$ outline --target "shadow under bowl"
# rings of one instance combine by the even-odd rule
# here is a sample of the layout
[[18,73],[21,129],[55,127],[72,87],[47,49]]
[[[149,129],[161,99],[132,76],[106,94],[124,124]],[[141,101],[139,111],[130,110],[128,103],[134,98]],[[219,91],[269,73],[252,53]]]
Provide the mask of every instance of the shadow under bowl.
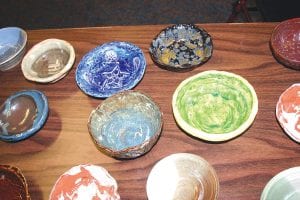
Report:
[[286,20],[280,23],[275,27],[271,36],[270,43],[271,49],[275,58],[281,63],[286,66],[297,70],[300,70],[300,18],[294,18],[292,19]]
[[75,53],[74,49],[72,45],[66,41],[58,39],[47,39],[37,44],[30,49],[25,56],[23,60],[21,65],[23,74],[25,78],[31,81],[43,83],[53,83],[63,78],[73,66],[75,59]]
[[168,156],[158,161],[152,169],[148,177],[147,182],[146,188],[147,192],[148,200],[170,200],[174,199],[187,200],[191,200],[195,199],[200,200],[207,200],[205,199],[213,200],[217,199],[219,191],[219,181],[216,173],[212,166],[204,159],[201,157],[193,154],[185,153],[176,153]]
[[116,94],[106,99],[96,109],[91,112],[88,123],[88,129],[93,139],[100,149],[110,156],[121,159],[126,159],[135,158],[146,153],[151,149],[158,139],[160,135],[163,123],[161,110],[150,97],[140,92],[134,91],[125,91]]
[[0,195],[1,199],[19,199],[30,200],[30,194],[29,194],[27,182],[24,176],[19,168],[13,166],[7,165],[0,165],[0,178],[1,176],[0,183],[0,187],[1,187],[0,191]]
[[16,93],[9,97],[0,107],[0,140],[8,142],[17,142],[25,139],[31,136],[39,130],[43,126],[46,121],[48,114],[48,102],[46,96],[42,92],[35,90],[24,90]]
[[150,54],[154,62],[158,64],[159,67],[172,71],[179,71],[183,70],[192,69],[204,63],[212,56],[213,46],[211,37],[204,29],[200,28],[195,25],[191,24],[178,24],[166,28],[161,31],[153,40],[150,46]]
[[20,63],[21,61],[26,49],[27,38],[27,34],[26,33],[23,29],[16,27],[8,27],[0,29],[0,71],[5,71],[10,69],[14,67]]

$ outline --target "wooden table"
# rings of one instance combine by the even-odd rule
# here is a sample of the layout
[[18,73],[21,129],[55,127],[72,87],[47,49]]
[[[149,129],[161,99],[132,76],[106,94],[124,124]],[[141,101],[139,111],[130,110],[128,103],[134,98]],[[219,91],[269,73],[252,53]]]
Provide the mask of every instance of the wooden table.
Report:
[[[27,81],[23,76],[19,66],[7,72],[0,72],[0,103],[3,103],[8,96],[17,91],[27,89],[37,89],[42,91],[48,96],[50,111],[49,116],[44,128],[32,137],[24,141],[16,143],[10,143],[0,142],[0,163],[13,165],[21,168],[29,183],[29,188],[32,199],[47,199],[52,187],[59,176],[71,167],[79,164],[90,163],[105,167],[118,182],[121,199],[147,199],[145,187],[148,175],[151,169],[158,160],[173,153],[184,152],[194,153],[201,156],[211,163],[216,170],[220,183],[219,199],[242,200],[258,199],[266,183],[276,174],[285,169],[300,165],[300,151],[299,144],[295,143],[283,132],[275,118],[275,106],[281,93],[292,84],[300,81],[300,72],[286,68],[276,62],[270,51],[269,44],[270,35],[276,23],[256,23],[252,24],[201,24],[213,37],[214,49],[212,58],[205,64],[189,72],[179,73],[164,70],[156,66],[150,58],[148,47],[153,37],[167,25],[143,26],[130,26],[43,30],[28,31],[28,50],[35,44],[45,39],[56,38],[67,40],[74,46],[76,53],[76,61],[73,68],[65,78],[54,84],[39,84]],[[159,141],[149,153],[137,159],[122,161],[114,159],[102,153],[97,149],[89,135],[87,127],[87,122],[90,112],[103,100],[93,98],[86,95],[77,87],[74,76],[76,68],[83,55],[98,45],[114,40],[132,42],[140,47],[146,56],[147,64],[145,76],[135,89],[149,94],[160,105],[164,115],[164,127]],[[254,87],[257,93],[259,101],[259,110],[253,125],[242,135],[235,139],[224,143],[213,144],[192,138],[179,129],[174,120],[171,105],[172,94],[179,83],[186,78],[203,71],[212,69],[233,72],[245,77]]]

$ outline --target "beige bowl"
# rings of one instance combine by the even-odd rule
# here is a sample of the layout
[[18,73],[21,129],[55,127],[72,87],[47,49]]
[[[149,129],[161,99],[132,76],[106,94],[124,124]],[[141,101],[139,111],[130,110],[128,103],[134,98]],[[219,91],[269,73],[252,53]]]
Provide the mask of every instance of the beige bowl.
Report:
[[147,192],[148,200],[213,200],[217,199],[218,194],[219,190],[219,181],[215,171],[211,165],[207,161],[201,157],[193,154],[185,153],[177,153],[166,157],[159,161],[153,168],[150,173],[148,177],[147,184]]
[[73,46],[69,43],[63,40],[57,39],[47,39],[37,44],[31,48],[25,56],[23,60],[21,65],[23,74],[24,74],[25,78],[31,81],[43,83],[53,83],[63,78],[72,67],[74,63],[75,59],[75,52]]

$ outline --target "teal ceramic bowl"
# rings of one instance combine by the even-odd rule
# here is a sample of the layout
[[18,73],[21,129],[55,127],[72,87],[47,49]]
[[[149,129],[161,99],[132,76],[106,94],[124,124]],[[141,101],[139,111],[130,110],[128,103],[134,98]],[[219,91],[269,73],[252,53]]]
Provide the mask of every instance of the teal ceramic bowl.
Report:
[[104,100],[96,109],[91,112],[88,124],[88,128],[91,135],[100,150],[113,157],[121,159],[125,159],[134,158],[142,155],[149,151],[159,138],[162,127],[162,114],[157,104],[148,96],[140,92],[134,91],[123,91],[125,92],[118,93]]
[[263,191],[260,199],[263,200],[299,200],[300,198],[300,167],[294,167],[285,170],[279,173],[270,180],[265,187]]

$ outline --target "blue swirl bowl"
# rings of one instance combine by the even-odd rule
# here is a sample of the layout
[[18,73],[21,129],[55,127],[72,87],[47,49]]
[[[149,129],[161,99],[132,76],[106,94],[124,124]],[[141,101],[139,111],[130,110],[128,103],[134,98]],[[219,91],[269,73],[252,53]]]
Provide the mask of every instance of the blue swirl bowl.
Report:
[[41,92],[37,90],[24,90],[16,93],[12,95],[1,105],[0,110],[0,140],[8,142],[17,142],[25,139],[31,136],[39,130],[43,126],[46,121],[48,114],[48,102],[46,96]]
[[91,112],[88,123],[88,129],[94,141],[101,151],[103,151],[110,156],[121,159],[127,159],[139,157],[149,151],[157,141],[160,135],[163,123],[161,111],[157,104],[148,96],[140,92],[130,90],[128,91],[121,92],[110,97],[103,101],[96,109]]
[[76,83],[83,92],[91,96],[101,98],[105,98],[122,91],[131,89],[137,85],[142,78],[144,74],[146,66],[146,61],[143,53],[141,49],[133,44],[126,42],[120,42],[117,41],[113,42],[109,42],[95,48],[89,52],[83,57],[78,66],[76,72]]

